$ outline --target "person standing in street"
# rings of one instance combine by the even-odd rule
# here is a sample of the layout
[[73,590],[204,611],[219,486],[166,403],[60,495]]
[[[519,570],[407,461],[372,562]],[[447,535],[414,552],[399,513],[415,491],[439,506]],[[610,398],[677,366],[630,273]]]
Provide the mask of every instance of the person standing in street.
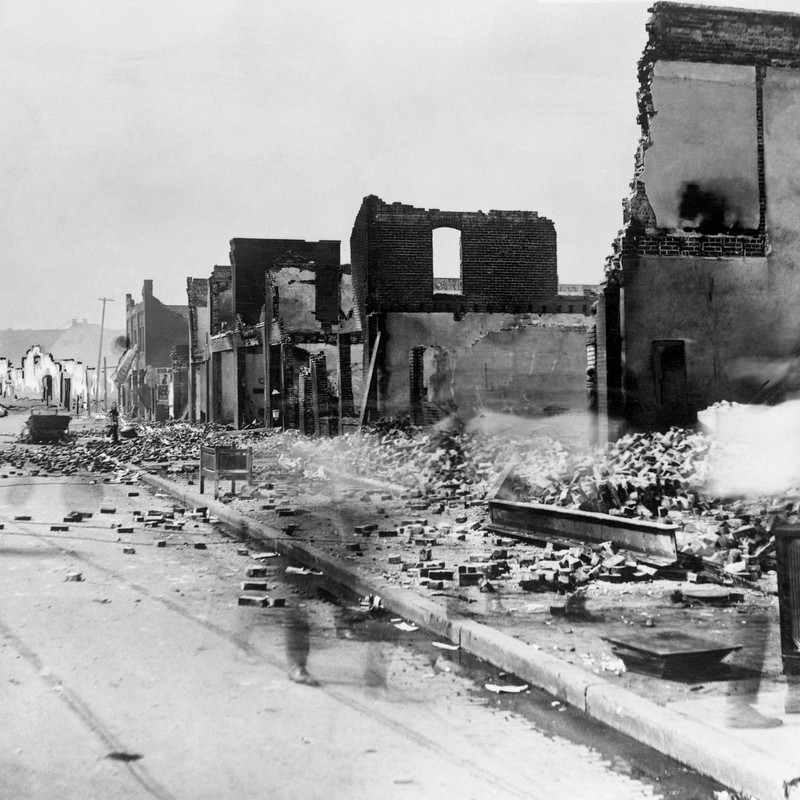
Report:
[[114,445],[119,444],[119,413],[116,404],[112,404],[111,408],[108,415],[110,421],[109,426],[112,442]]

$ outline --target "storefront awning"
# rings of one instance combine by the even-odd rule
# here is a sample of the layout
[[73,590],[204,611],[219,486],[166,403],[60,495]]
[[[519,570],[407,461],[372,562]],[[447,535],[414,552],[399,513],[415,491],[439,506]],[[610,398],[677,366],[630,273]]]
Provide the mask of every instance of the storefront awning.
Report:
[[127,378],[131,368],[137,358],[139,351],[138,344],[134,344],[134,346],[126,350],[121,357],[116,368],[116,371],[113,379],[116,384],[122,384]]

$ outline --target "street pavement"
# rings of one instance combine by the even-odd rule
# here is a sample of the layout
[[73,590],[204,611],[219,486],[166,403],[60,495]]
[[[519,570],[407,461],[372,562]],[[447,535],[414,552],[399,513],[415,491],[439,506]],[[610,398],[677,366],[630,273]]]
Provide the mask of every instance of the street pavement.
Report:
[[[374,636],[356,640],[363,653],[338,656],[338,645],[350,641],[348,627],[296,586],[304,602],[287,601],[287,610],[236,607],[243,567],[236,545],[200,528],[171,536],[167,549],[153,548],[154,532],[137,530],[136,554],[125,555],[112,532],[65,546],[75,533],[50,534],[40,519],[13,521],[20,508],[48,509],[47,521],[78,503],[75,492],[95,504],[112,495],[121,517],[102,521],[129,524],[131,509],[146,507],[121,486],[93,484],[46,490],[60,481],[12,475],[0,482],[0,513],[10,520],[0,541],[13,554],[17,536],[57,550],[61,557],[97,566],[98,574],[81,584],[62,580],[77,563],[47,562],[51,575],[24,564],[15,575],[21,583],[0,606],[1,636],[62,700],[112,752],[144,752],[140,741],[152,739],[161,755],[112,764],[137,777],[138,790],[165,797],[227,796],[234,784],[204,775],[215,746],[228,762],[229,741],[235,740],[248,765],[240,768],[234,755],[228,778],[247,782],[250,771],[288,797],[341,796],[369,796],[377,779],[385,797],[408,796],[402,787],[416,787],[416,796],[559,796],[604,797],[608,754],[575,742],[550,753],[514,712],[497,728],[477,710],[460,663],[441,669],[441,658],[430,659],[430,636],[421,662],[385,652],[423,634],[394,634],[376,650]],[[573,703],[578,708],[736,788],[764,800],[796,797],[800,772],[800,719],[785,713],[786,686],[779,672],[774,597],[751,595],[743,608],[675,608],[667,599],[672,590],[667,580],[630,590],[622,586],[590,587],[589,600],[571,616],[563,598],[524,595],[509,581],[497,580],[495,593],[433,591],[407,581],[385,556],[404,547],[354,535],[352,527],[375,515],[374,502],[356,488],[335,480],[332,495],[317,480],[301,490],[276,472],[275,485],[281,503],[303,504],[311,511],[291,519],[297,529],[287,536],[275,511],[259,511],[265,497],[216,504],[179,474],[167,481],[141,476],[165,491],[161,498],[146,497],[147,508],[171,494],[189,506],[206,505],[309,563],[325,564],[340,583],[383,594],[389,606],[424,625],[457,633],[463,652],[472,651]],[[718,676],[680,682],[610,671],[595,657],[601,635],[644,625],[683,627],[722,636],[736,635],[746,646]],[[221,699],[203,716],[193,716],[221,693],[219,675],[235,673],[251,659],[275,671],[275,690],[282,701],[302,692],[295,704],[274,705],[277,764],[269,760],[268,778],[252,765],[262,763],[264,731],[245,702]],[[63,670],[52,667],[66,657],[77,660],[69,680],[84,680],[87,659],[98,661],[103,673],[134,666],[119,663],[119,654],[133,640],[143,689],[136,684],[137,715],[128,714],[135,739],[126,738],[113,726],[128,719],[123,709],[114,710],[110,726],[88,701],[107,693],[104,681],[65,691]],[[188,631],[199,624],[216,643],[198,651],[218,653],[233,645],[235,666],[207,676],[182,648],[198,645]],[[108,595],[83,600],[104,607],[101,626],[66,603],[107,582],[134,598],[132,618]],[[361,730],[393,754],[367,747],[362,753],[390,758],[391,768],[409,765],[403,777],[391,777],[383,760],[365,784],[358,755]],[[308,723],[298,740],[309,748],[321,725],[335,746],[314,752],[313,768],[289,752],[300,720]],[[490,544],[476,532],[463,541],[442,541],[436,556],[464,561]],[[287,679],[308,642],[308,671],[320,686],[302,685]],[[158,733],[167,712],[191,744],[187,749]],[[608,784],[614,797],[646,794],[660,786],[623,780],[622,788]],[[711,796],[710,785],[667,791],[667,795],[688,798]],[[13,441],[19,418],[0,420],[0,445]],[[30,643],[18,628],[31,618],[31,607],[39,608],[32,628],[46,633]],[[162,764],[155,773],[147,772],[159,757],[172,763],[175,755],[193,765],[187,772]],[[183,795],[166,779],[174,768],[193,790]],[[68,632],[70,645],[49,644],[55,618],[58,632]],[[373,711],[382,702],[380,720],[361,721],[353,709]],[[335,709],[346,692],[353,719]],[[206,551],[192,548],[194,536],[209,536]],[[49,779],[19,796],[39,797]],[[137,728],[153,694],[153,717]],[[457,687],[453,696],[440,688],[443,675]],[[403,664],[399,684],[385,664]],[[583,771],[584,763],[597,765],[604,778]],[[91,773],[104,779],[108,758]],[[34,591],[31,574],[49,581]],[[32,595],[19,603],[23,582]],[[178,697],[197,708],[174,707]],[[23,766],[19,774],[27,780],[35,773]],[[299,646],[286,631],[301,631]],[[404,514],[401,504],[382,515]],[[549,599],[563,610],[552,617]],[[174,617],[166,634],[160,620]],[[351,552],[352,541],[361,541],[360,553]],[[293,722],[288,736],[283,716]],[[176,690],[175,675],[186,678]]]
[[[306,596],[302,576],[290,583],[282,573],[285,559],[271,560],[270,592],[286,598],[286,608],[261,609],[236,605],[246,566],[255,563],[214,526],[193,520],[177,533],[136,526],[132,535],[111,526],[130,525],[133,510],[170,510],[172,501],[138,485],[93,483],[89,479],[12,476],[0,482],[0,684],[0,797],[30,800],[57,798],[341,798],[635,798],[659,795],[657,784],[612,768],[597,750],[537,731],[524,716],[491,708],[457,663],[405,647],[402,632],[384,620],[381,635],[372,634],[359,611]],[[93,516],[60,532],[49,530],[71,510],[92,511]],[[316,686],[292,681],[303,661]],[[115,508],[114,514],[99,514],[100,506]],[[78,571],[82,581],[65,579]]]

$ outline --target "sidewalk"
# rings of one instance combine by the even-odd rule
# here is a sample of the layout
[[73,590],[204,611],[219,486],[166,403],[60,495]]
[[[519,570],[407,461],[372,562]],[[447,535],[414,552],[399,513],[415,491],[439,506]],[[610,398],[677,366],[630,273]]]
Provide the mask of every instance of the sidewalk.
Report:
[[[331,578],[360,595],[379,594],[387,608],[470,652],[575,706],[595,718],[741,792],[763,800],[800,798],[800,715],[785,715],[786,685],[781,670],[777,631],[777,599],[769,596],[749,596],[746,608],[675,607],[668,598],[680,584],[666,580],[634,585],[593,585],[579,611],[573,612],[556,593],[534,594],[522,592],[510,578],[492,579],[494,593],[483,593],[477,588],[430,588],[415,583],[398,561],[420,549],[416,543],[354,529],[368,520],[390,530],[408,502],[393,505],[389,497],[339,485],[332,498],[311,480],[302,496],[279,484],[253,498],[221,502],[189,485],[142,472],[140,480],[175,497],[188,507],[206,506],[212,515],[310,567],[321,569]],[[631,632],[631,627],[687,630],[717,640],[743,644],[742,651],[728,656],[720,670],[721,679],[687,683],[622,671],[601,636]],[[442,528],[433,553],[450,568],[476,554],[504,549],[518,555],[526,546],[488,540],[469,520],[480,513],[469,511],[462,516],[470,535]]]

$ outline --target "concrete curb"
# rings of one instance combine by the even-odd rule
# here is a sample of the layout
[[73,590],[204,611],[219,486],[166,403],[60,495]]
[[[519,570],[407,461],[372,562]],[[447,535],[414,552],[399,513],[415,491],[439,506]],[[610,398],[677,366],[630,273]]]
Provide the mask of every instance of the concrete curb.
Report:
[[590,716],[734,789],[762,800],[800,800],[800,770],[763,749],[757,750],[723,731],[656,703],[486,625],[448,612],[443,606],[414,592],[359,575],[354,568],[310,546],[286,539],[279,531],[231,509],[219,502],[167,480],[142,471],[134,465],[125,465],[130,469],[139,472],[142,482],[168,493],[188,507],[206,506],[214,516],[240,531],[241,535],[256,539],[309,567],[319,569],[338,584],[360,595],[379,594],[387,608],[437,635],[459,644],[465,651],[521,678],[527,682],[582,710]]

